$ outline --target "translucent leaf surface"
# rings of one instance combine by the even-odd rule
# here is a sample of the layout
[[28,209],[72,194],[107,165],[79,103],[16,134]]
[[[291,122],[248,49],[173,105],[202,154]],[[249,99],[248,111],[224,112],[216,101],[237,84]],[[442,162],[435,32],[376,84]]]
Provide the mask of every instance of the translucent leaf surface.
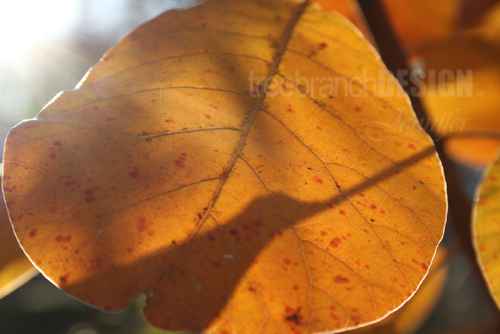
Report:
[[[12,221],[21,245],[44,275],[67,292],[85,302],[106,310],[121,310],[141,292],[149,295],[145,316],[155,326],[171,330],[229,333],[304,333],[343,330],[374,322],[401,306],[415,292],[427,272],[444,229],[446,202],[442,170],[431,140],[419,126],[407,98],[373,50],[349,22],[339,15],[286,1],[210,1],[184,12],[170,11],[141,26],[108,51],[74,91],[61,93],[33,120],[23,122],[11,130],[6,143],[4,189]],[[408,131],[397,126],[402,121],[415,125]]]
[[498,306],[500,307],[500,210],[499,206],[500,200],[500,162],[496,161],[485,176],[479,192],[474,214],[475,218],[473,229],[476,253],[485,279],[492,295]]

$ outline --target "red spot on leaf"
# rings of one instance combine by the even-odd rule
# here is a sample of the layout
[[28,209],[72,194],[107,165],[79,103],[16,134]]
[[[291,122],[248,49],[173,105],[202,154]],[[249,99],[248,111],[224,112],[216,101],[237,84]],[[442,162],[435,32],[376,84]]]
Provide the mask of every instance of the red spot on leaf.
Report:
[[136,225],[137,230],[141,232],[143,232],[147,230],[149,225],[145,217],[139,217],[139,219]]
[[84,191],[85,197],[85,201],[86,203],[90,203],[94,201],[95,199],[95,195],[94,197],[93,191],[94,189],[89,188]]
[[373,209],[377,209],[377,206],[374,204],[370,204],[370,208]]
[[320,184],[324,184],[324,181],[320,178],[316,176],[312,178],[314,179],[313,180],[317,183]]
[[106,122],[111,122],[115,120],[115,118],[113,117],[108,117],[106,120]]
[[345,215],[346,215],[346,212],[344,210],[340,209],[339,212],[340,214]]
[[413,150],[416,150],[416,148],[413,144],[409,144],[408,147]]
[[55,152],[52,152],[49,156],[50,159],[55,159],[57,155],[56,154]]
[[56,146],[61,146],[61,144],[62,146],[61,141],[56,141],[52,144]]
[[29,237],[32,238],[36,236],[38,232],[37,228],[33,228],[29,233]]
[[355,201],[360,205],[361,205],[365,207],[367,207],[367,205],[359,201]]
[[347,278],[340,275],[336,275],[334,278],[334,282],[337,283],[342,284],[346,284],[350,282],[351,281]]
[[179,168],[183,168],[185,167],[184,162],[185,161],[187,160],[187,154],[188,153],[184,152],[180,154],[178,159],[176,160],[175,161],[176,166]]
[[320,232],[322,236],[326,236],[328,234],[326,232],[322,230],[321,232]]
[[333,248],[337,248],[341,242],[342,240],[338,237],[333,238],[330,242],[330,246],[335,247]]
[[412,262],[416,264],[421,266],[425,271],[426,269],[427,271],[428,267],[425,263],[421,263],[416,260],[417,259],[412,259]]
[[317,49],[320,50],[324,50],[328,45],[327,43],[323,42],[321,44],[320,42],[317,46]]
[[412,187],[415,191],[417,188],[417,187],[413,185]]
[[205,116],[207,119],[211,119],[212,118],[210,114],[205,114]]
[[55,238],[55,241],[62,243],[66,243],[70,241],[71,241],[72,237],[69,235],[65,236],[59,235]]
[[300,325],[303,317],[302,316],[300,313],[301,309],[301,307],[299,307],[295,310],[288,306],[286,306],[285,309],[285,315],[284,319],[287,321],[292,322],[294,322],[296,326]]
[[70,274],[65,274],[67,275],[60,276],[59,279],[59,284],[60,286],[64,286],[68,283],[69,275]]
[[135,166],[131,169],[134,169],[129,174],[131,178],[138,178],[140,172],[138,168],[138,167]]
[[290,265],[291,263],[292,262],[288,259],[284,259],[284,263],[287,265]]
[[170,123],[175,123],[175,121],[171,119],[165,119],[165,122]]

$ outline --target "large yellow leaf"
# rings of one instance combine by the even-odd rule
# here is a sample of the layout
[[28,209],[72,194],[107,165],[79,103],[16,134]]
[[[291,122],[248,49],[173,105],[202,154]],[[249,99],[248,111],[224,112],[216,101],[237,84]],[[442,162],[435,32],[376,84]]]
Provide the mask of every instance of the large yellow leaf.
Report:
[[499,207],[500,199],[500,160],[497,160],[486,174],[478,194],[478,199],[475,205],[473,232],[474,236],[474,242],[477,258],[490,291],[499,308],[500,306],[500,211]]
[[[47,278],[80,300],[106,310],[120,310],[143,291],[149,296],[145,316],[154,325],[165,329],[227,333],[303,333],[342,330],[376,321],[398,308],[413,295],[426,274],[444,230],[446,202],[442,170],[431,140],[419,126],[406,96],[364,38],[341,16],[291,1],[220,0],[181,12],[168,12],[138,28],[107,52],[73,92],[62,92],[33,120],[23,122],[10,131],[6,142],[4,190],[12,222],[21,245]],[[415,125],[409,130],[398,127],[400,121]]]

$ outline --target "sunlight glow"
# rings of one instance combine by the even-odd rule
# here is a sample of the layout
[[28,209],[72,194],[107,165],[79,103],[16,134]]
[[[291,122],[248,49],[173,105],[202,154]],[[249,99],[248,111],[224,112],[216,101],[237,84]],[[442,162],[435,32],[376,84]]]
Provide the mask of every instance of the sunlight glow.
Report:
[[0,0],[0,63],[15,62],[29,51],[36,43],[41,41],[46,38],[54,37],[63,33],[69,29],[77,13],[77,5],[78,1],[74,0],[6,0]]

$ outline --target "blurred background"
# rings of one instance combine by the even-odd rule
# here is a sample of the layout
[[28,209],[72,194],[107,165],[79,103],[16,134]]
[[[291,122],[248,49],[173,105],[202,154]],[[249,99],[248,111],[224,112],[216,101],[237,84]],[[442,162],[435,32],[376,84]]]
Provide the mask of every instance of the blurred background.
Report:
[[[94,65],[109,47],[117,43],[121,37],[142,23],[169,9],[191,7],[197,0],[29,0],[0,0],[0,139],[2,144],[9,129],[23,119],[32,118],[60,91],[73,89],[90,67]],[[145,300],[140,298],[125,311],[118,313],[105,313],[82,304],[55,287],[41,275],[37,275],[32,279],[0,300],[0,334],[99,334],[116,333],[145,334],[162,333],[144,323],[140,310]],[[457,237],[453,229],[448,226],[444,242],[452,254],[445,259],[446,274],[428,305],[430,316],[414,326],[411,331],[422,333],[497,333],[498,313],[485,291],[482,279],[474,270],[457,245]],[[450,45],[439,41],[459,40],[462,33],[481,25],[492,9],[498,7],[498,1],[475,1],[476,5],[471,5],[472,1],[444,1],[427,1],[397,0],[396,7],[389,11],[394,24],[401,27],[398,31],[409,56],[420,58],[428,53],[431,60],[433,49],[424,45]],[[485,162],[467,164],[457,164],[465,190],[472,202],[476,187],[481,179]],[[360,16],[359,9],[353,1],[324,0],[319,2],[335,8],[346,10],[369,39],[369,33]],[[434,25],[441,19],[446,24],[455,26],[449,32],[439,28],[433,30],[438,35],[413,37],[406,40],[404,34],[422,30],[424,25]],[[412,19],[404,20],[407,26],[400,26],[404,14],[413,19],[412,12],[417,15],[412,6],[424,6],[421,11],[425,14],[425,6],[434,6],[440,9],[429,18],[418,17],[414,20],[417,27],[412,27]],[[464,68],[475,68],[476,64],[465,62]],[[5,250],[6,244],[0,238],[0,252]],[[451,16],[449,8],[455,8],[456,13]],[[492,141],[494,146],[493,151],[497,149],[498,141]],[[0,230],[5,237],[10,229]],[[447,5],[448,11],[442,11],[443,4]],[[387,7],[394,1],[385,1]],[[455,52],[454,57],[462,56]]]

